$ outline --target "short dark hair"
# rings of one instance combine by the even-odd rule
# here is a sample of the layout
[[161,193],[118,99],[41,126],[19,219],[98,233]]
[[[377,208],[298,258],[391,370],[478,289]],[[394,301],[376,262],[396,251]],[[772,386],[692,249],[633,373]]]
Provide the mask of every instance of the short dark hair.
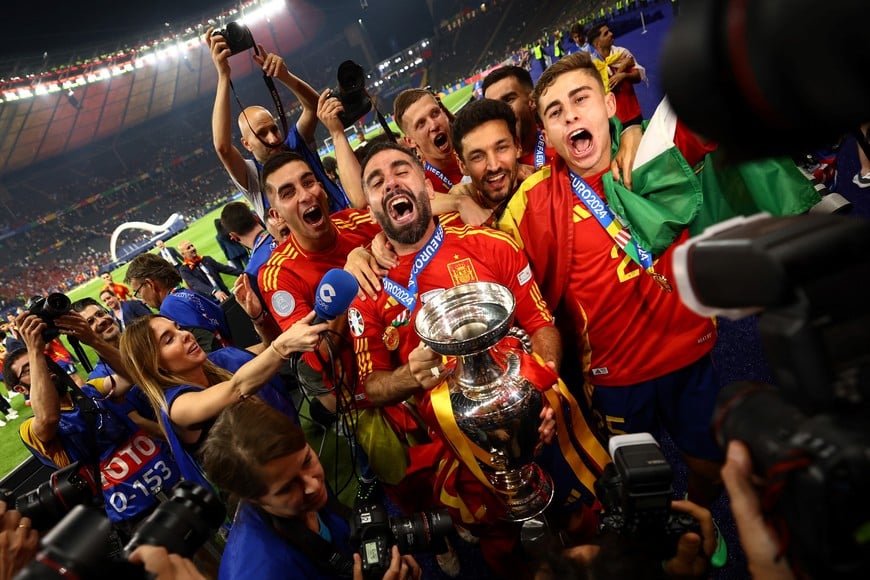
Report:
[[[100,308],[100,309],[104,309],[104,306],[95,299],[91,297],[85,297],[75,301],[71,305],[71,310],[75,312],[81,312],[88,306],[96,306]],[[114,296],[114,293],[109,290],[104,290],[100,292],[100,296],[105,292],[111,292]]]
[[588,43],[592,44],[600,37],[602,33],[602,29],[605,27],[610,27],[605,23],[597,23],[592,26],[589,30],[587,37]]
[[322,163],[325,172],[330,173],[337,173],[337,160],[331,156],[327,156],[321,159]]
[[482,99],[465,105],[458,114],[452,126],[453,142],[454,148],[460,158],[464,160],[464,155],[462,141],[463,137],[476,128],[489,121],[501,121],[505,122],[513,138],[517,139],[516,117],[511,107],[500,101],[489,99]]
[[535,87],[529,71],[521,67],[509,65],[497,69],[488,74],[483,80],[482,85],[482,93],[485,95],[488,88],[494,84],[506,78],[514,77],[519,83],[527,88],[531,91]]
[[150,279],[159,283],[163,288],[171,289],[181,284],[182,279],[179,273],[174,266],[160,256],[152,253],[144,253],[137,256],[131,261],[125,276],[125,282],[129,283],[132,279],[141,280]]
[[[362,178],[364,176],[366,167],[374,155],[387,150],[394,150],[403,153],[413,159],[414,163],[422,169],[423,167],[417,156],[409,149],[390,140],[385,140],[369,145],[366,149],[365,154],[361,163],[360,173]],[[363,186],[365,189],[365,183],[363,180]]]
[[575,23],[570,30],[571,35],[578,34],[585,39],[586,37],[586,33],[583,26],[579,23]]
[[300,161],[311,167],[309,163],[300,155],[291,151],[278,151],[270,156],[262,168],[260,178],[260,190],[268,196],[266,184],[267,179],[271,174],[287,164],[296,161]]
[[245,202],[231,202],[224,206],[221,213],[220,222],[225,230],[229,233],[233,233],[239,235],[245,235],[257,228],[262,226],[255,216],[250,207]]

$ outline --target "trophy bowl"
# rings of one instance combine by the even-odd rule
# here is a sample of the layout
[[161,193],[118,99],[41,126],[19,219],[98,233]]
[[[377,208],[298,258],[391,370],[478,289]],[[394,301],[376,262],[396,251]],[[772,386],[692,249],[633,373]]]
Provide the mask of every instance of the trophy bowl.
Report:
[[538,450],[539,435],[537,431],[543,406],[543,396],[529,380],[519,374],[519,354],[514,347],[499,344],[510,331],[515,307],[515,298],[508,288],[497,283],[475,282],[460,285],[442,292],[423,306],[416,317],[415,328],[422,341],[438,354],[456,356],[456,364],[446,380],[449,389],[451,410],[457,425],[465,437],[489,457],[484,460],[476,454],[478,464],[505,508],[504,520],[517,522],[536,517],[548,506],[553,496],[552,478],[533,461]]
[[505,336],[510,329],[515,307],[515,298],[508,288],[499,284],[487,282],[471,282],[448,289],[441,293],[424,305],[416,317],[415,328],[420,339],[434,351],[443,355],[466,355],[489,349]]

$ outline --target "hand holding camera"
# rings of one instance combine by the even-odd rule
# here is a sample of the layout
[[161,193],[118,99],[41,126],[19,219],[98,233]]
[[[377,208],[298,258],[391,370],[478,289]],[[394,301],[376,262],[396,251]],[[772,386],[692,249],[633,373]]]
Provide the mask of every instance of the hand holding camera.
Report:
[[[398,546],[393,546],[392,551],[392,559],[389,567],[384,573],[382,580],[404,580],[408,579],[419,580],[422,576],[422,571],[414,558],[409,555],[401,556]],[[354,559],[353,576],[354,580],[362,580],[366,577],[363,574],[363,564],[360,554],[354,554]]]

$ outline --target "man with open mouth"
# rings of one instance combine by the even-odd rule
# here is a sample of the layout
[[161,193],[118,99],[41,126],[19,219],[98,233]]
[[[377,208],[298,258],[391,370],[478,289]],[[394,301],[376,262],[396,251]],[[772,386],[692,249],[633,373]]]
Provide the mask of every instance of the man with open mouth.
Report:
[[[346,209],[330,215],[326,191],[309,164],[300,156],[291,152],[279,152],[269,158],[262,170],[263,186],[270,204],[269,216],[286,223],[291,233],[284,242],[276,248],[259,272],[258,284],[270,314],[284,331],[314,308],[316,290],[323,276],[331,269],[345,267],[350,253],[361,246],[368,246],[380,228],[366,210]],[[320,363],[330,358],[325,340],[319,354],[309,352],[301,358],[302,386],[332,413],[337,409],[336,392],[340,393],[344,385],[335,385],[333,369]],[[345,341],[339,341],[338,347],[332,354],[347,376],[353,370],[353,354],[349,347],[341,348]],[[341,336],[347,333],[347,317],[342,315],[329,323],[331,332]]]
[[397,96],[394,103],[394,118],[404,135],[405,144],[415,150],[423,162],[427,177],[431,181],[435,191],[441,193],[448,193],[452,187],[460,183],[463,177],[455,155],[450,132],[451,116],[431,92],[424,89],[407,89]]
[[[494,282],[508,287],[516,298],[516,324],[530,334],[533,350],[554,370],[560,365],[561,339],[535,282],[525,254],[505,233],[489,228],[463,225],[447,216],[434,218],[430,204],[437,194],[419,161],[410,151],[394,143],[382,142],[371,146],[362,163],[363,188],[371,211],[398,256],[398,265],[390,269],[375,298],[357,299],[349,310],[360,381],[369,400],[380,408],[399,438],[408,445],[407,457],[392,457],[392,462],[412,467],[399,485],[397,502],[426,500],[452,510],[453,520],[478,532],[487,562],[502,574],[514,564],[491,540],[498,529],[511,538],[510,526],[498,522],[501,505],[484,490],[472,491],[478,483],[461,466],[453,471],[453,451],[442,442],[448,438],[429,397],[431,390],[442,385],[447,373],[440,356],[425,348],[413,328],[419,306],[440,291],[473,281]],[[557,481],[555,506],[567,497],[559,494],[575,491],[572,502],[579,497],[591,501],[594,496],[579,483],[577,472],[594,473],[600,468],[593,459],[588,464],[579,462],[568,467],[566,479]],[[496,180],[499,191],[508,192],[515,179],[515,168]],[[416,433],[427,430],[435,437],[430,445],[421,445]],[[599,454],[587,449],[584,457],[607,461],[606,452],[596,444]],[[511,132],[516,123],[512,117],[504,127],[509,143],[516,144]],[[553,451],[554,461],[567,466],[564,448]],[[578,431],[586,427],[582,417],[572,417],[570,422]],[[513,116],[506,104],[488,101],[503,110]],[[514,167],[516,162],[516,148],[512,149]],[[378,459],[370,457],[374,468]],[[586,505],[580,500],[573,507]]]

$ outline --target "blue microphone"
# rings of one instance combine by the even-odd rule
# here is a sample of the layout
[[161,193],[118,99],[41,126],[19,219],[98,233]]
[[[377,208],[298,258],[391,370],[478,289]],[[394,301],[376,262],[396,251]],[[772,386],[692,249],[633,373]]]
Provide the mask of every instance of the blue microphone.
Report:
[[316,324],[333,320],[347,310],[358,293],[359,286],[353,275],[341,269],[335,268],[328,271],[321,280],[317,288],[314,305],[315,318],[312,324]]

